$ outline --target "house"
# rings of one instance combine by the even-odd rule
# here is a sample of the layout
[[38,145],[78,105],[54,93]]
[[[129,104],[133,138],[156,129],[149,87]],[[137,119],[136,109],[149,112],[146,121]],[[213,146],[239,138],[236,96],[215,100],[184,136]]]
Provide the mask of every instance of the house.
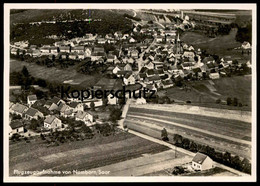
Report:
[[97,43],[100,44],[105,44],[106,43],[106,39],[102,38],[98,38]]
[[192,51],[184,51],[184,52],[182,56],[186,58],[189,58],[190,61],[194,61],[195,53]]
[[107,96],[108,102],[108,104],[112,105],[116,105],[118,102],[118,98],[114,95],[110,94]]
[[122,32],[118,31],[114,33],[114,35],[117,39],[122,38],[122,34],[123,36]]
[[149,77],[155,76],[156,74],[156,70],[152,69],[148,69],[146,72],[146,76]]
[[154,63],[150,61],[149,62],[145,64],[145,67],[148,69],[154,69],[155,67]]
[[86,47],[85,50],[85,55],[86,57],[90,57],[92,52],[92,48],[90,47]]
[[40,50],[36,49],[34,50],[32,50],[31,55],[33,57],[39,57],[41,54]]
[[37,100],[37,96],[35,95],[28,95],[27,98],[27,104],[30,106],[36,102]]
[[61,52],[57,55],[60,55],[58,57],[62,59],[66,59],[68,55],[68,53],[62,52]]
[[135,104],[139,105],[142,104],[146,104],[146,99],[142,98],[139,98],[137,99]]
[[217,72],[213,72],[215,73],[210,73],[209,76],[210,79],[219,79],[220,77],[219,73]]
[[213,162],[211,158],[206,155],[199,152],[198,151],[194,157],[193,156],[192,163],[192,168],[195,170],[199,170],[201,171],[211,169],[213,166]]
[[104,52],[93,52],[91,55],[91,61],[97,61],[102,58],[106,56]]
[[133,38],[130,38],[129,41],[129,43],[135,43],[137,41]]
[[79,121],[83,121],[86,125],[88,122],[91,122],[92,124],[93,120],[93,115],[90,114],[90,113],[82,111],[78,111],[75,116],[75,120]]
[[207,57],[206,57],[201,61],[205,64],[208,63],[214,63],[215,61],[213,57],[211,56]]
[[128,63],[123,65],[123,70],[126,71],[132,71],[132,65]]
[[113,74],[116,74],[120,71],[124,69],[122,68],[118,65],[114,67],[112,71]]
[[164,38],[163,36],[157,36],[156,38],[156,42],[162,42]]
[[166,30],[165,33],[166,36],[176,36],[176,30]]
[[135,84],[135,78],[133,74],[132,73],[128,73],[124,76],[123,81],[125,85],[130,85]]
[[41,55],[49,55],[50,53],[50,47],[41,47],[40,49]]
[[83,52],[79,52],[78,55],[77,55],[79,60],[81,60],[85,59],[85,53]]
[[109,54],[107,58],[107,62],[113,63],[115,59],[116,60],[117,59],[116,55]]
[[[124,34],[122,38],[123,39],[128,39],[129,35],[130,34]],[[132,38],[131,37],[131,39],[132,39]],[[130,42],[130,41],[129,40],[129,42]]]
[[195,47],[191,46],[187,49],[190,51],[194,51],[194,48]]
[[241,48],[246,50],[247,49],[251,49],[251,46],[249,42],[245,41],[244,41],[241,46]]
[[32,50],[36,50],[37,48],[37,46],[35,45],[30,45],[29,49],[30,48]]
[[59,46],[60,52],[70,53],[70,47],[68,46],[61,46],[60,48]]
[[163,89],[169,88],[174,86],[174,85],[171,79],[167,79],[169,80],[165,80],[161,82],[161,85]]
[[36,109],[35,109],[31,107],[25,112],[24,116],[25,114],[25,119],[32,120],[32,119],[36,119],[36,120],[40,118],[43,118],[44,117],[43,113],[42,113]]
[[136,49],[134,49],[130,51],[130,53],[131,57],[136,58],[138,58],[139,54],[138,50]]
[[54,97],[50,100],[49,100],[45,103],[44,107],[48,108],[50,111],[55,110],[57,110],[59,105],[62,103],[66,103],[64,101],[59,98],[55,96],[56,97]]
[[56,56],[58,55],[58,47],[53,46],[51,47],[50,48],[50,53]]
[[69,59],[75,60],[79,57],[78,56],[77,52],[71,52],[69,55]]
[[28,107],[25,106],[19,103],[17,103],[11,107],[10,112],[11,113],[19,115],[22,117],[25,112],[27,111]]
[[74,54],[74,52],[78,53],[82,53],[83,52],[84,54],[85,49],[84,51],[84,46],[76,46],[71,48],[71,52],[73,52]]
[[149,84],[156,83],[158,83],[162,80],[161,79],[159,75],[155,75],[151,77],[148,77],[144,80]]
[[55,110],[59,111],[60,115],[62,116],[66,115],[64,113],[69,110],[72,110],[72,107],[71,109],[69,105],[68,107],[68,105],[64,103],[60,103],[57,109]]
[[24,133],[24,127],[22,122],[18,120],[13,120],[15,121],[11,121],[10,126],[12,130],[11,134],[12,133],[13,134],[20,133]]
[[48,129],[52,129],[61,128],[62,126],[61,120],[56,117],[53,115],[49,115],[49,117],[48,115],[44,121],[44,127]]
[[84,107],[82,103],[75,102],[71,102],[69,105],[70,108],[72,108],[72,111],[75,113],[79,111],[84,111]]

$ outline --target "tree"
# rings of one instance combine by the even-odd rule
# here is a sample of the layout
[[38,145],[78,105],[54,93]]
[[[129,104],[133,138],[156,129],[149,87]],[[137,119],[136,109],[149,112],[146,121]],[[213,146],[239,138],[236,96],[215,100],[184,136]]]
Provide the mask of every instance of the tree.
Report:
[[233,106],[237,106],[238,104],[238,99],[235,97],[233,100]]
[[182,144],[183,139],[181,135],[177,134],[174,134],[173,139],[173,143],[178,146],[181,146]]
[[92,111],[95,111],[95,103],[93,101],[90,103],[90,107]]
[[224,164],[229,165],[230,165],[231,161],[231,154],[229,152],[225,152],[223,156],[223,160]]
[[191,141],[189,146],[189,150],[193,152],[197,152],[198,151],[197,148],[197,144],[195,142]]
[[231,105],[232,104],[232,100],[229,96],[227,99],[227,105]]
[[161,132],[161,137],[163,141],[169,141],[167,130],[164,128],[163,129]]
[[246,158],[245,157],[241,163],[241,167],[242,171],[247,173],[251,174],[251,165],[248,159]]
[[184,149],[188,149],[190,145],[190,140],[186,138],[184,138],[183,141],[182,146]]
[[237,156],[232,157],[231,159],[231,163],[232,167],[233,167],[238,170],[241,170],[242,168],[242,163],[239,157],[240,156],[235,155]]
[[216,101],[216,104],[220,104],[221,102],[220,98],[219,100],[218,98]]
[[39,123],[36,119],[32,119],[30,124],[29,127],[30,129],[34,130],[38,129],[36,128],[39,127]]
[[116,108],[112,108],[110,112],[109,120],[113,122],[114,123],[121,118],[122,112],[121,110]]
[[24,77],[29,77],[30,75],[28,70],[25,65],[24,67],[23,65],[22,74]]

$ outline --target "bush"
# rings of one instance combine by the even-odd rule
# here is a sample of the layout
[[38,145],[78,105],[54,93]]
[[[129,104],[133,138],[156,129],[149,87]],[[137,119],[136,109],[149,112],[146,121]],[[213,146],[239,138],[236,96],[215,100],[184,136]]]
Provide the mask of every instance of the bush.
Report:
[[216,104],[220,104],[221,102],[220,98],[219,100],[218,98],[216,101]]
[[171,173],[175,175],[182,174],[185,172],[183,167],[181,166],[175,166],[173,172]]
[[243,106],[242,103],[239,103],[238,106],[241,107]]
[[232,100],[229,96],[227,99],[227,105],[231,105],[232,104]]
[[235,97],[233,100],[233,106],[238,106],[238,99]]

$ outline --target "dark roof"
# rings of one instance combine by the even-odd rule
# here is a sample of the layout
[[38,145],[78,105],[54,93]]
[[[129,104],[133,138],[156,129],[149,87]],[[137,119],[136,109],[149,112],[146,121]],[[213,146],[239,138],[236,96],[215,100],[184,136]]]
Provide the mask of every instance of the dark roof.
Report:
[[24,113],[26,114],[33,117],[33,115],[34,117],[36,113],[39,112],[38,110],[31,107]]
[[151,77],[147,77],[149,81],[156,81],[162,79],[157,75]]
[[193,161],[199,164],[203,164],[203,163],[207,157],[207,155],[203,154],[199,152],[197,153],[196,154],[192,160]]
[[162,84],[167,85],[172,85],[173,84],[172,80],[169,79],[169,80],[162,81]]
[[199,68],[195,68],[191,70],[195,73],[198,72],[201,72],[201,69]]
[[18,120],[15,120],[10,123],[10,127],[13,129],[19,128],[23,126],[23,123],[22,122]]
[[146,73],[149,75],[155,75],[155,71],[153,69],[149,69],[149,71],[148,69]]
[[21,104],[17,103],[12,107],[12,110],[18,112],[18,113],[22,113],[26,110],[24,109],[27,109],[27,107]]
[[126,73],[125,77],[126,79],[130,77],[132,74],[133,73]]
[[71,102],[69,106],[73,108],[76,108],[79,103],[77,102]]
[[52,115],[49,116],[48,115],[44,121],[45,122],[49,124],[51,124],[54,120],[56,117]]
[[209,61],[213,61],[215,59],[211,56],[207,57],[205,57],[202,61],[203,63],[207,63]]
[[55,97],[52,98],[51,102],[57,104],[60,100],[60,98],[59,98],[55,96]]
[[140,78],[145,78],[146,76],[146,74],[144,73],[139,73]]

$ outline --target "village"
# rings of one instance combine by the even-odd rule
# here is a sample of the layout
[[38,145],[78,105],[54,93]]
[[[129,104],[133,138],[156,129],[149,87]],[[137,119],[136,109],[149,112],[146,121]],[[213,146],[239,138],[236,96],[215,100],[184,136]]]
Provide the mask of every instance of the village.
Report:
[[[230,76],[231,72],[238,71],[244,72],[245,68],[251,68],[251,61],[241,62],[232,58],[232,56],[221,56],[211,55],[202,50],[182,41],[180,37],[181,32],[185,32],[189,28],[194,27],[195,23],[189,20],[188,16],[181,18],[178,17],[179,23],[172,25],[170,24],[166,27],[149,22],[145,26],[135,21],[131,33],[123,33],[119,31],[102,36],[97,34],[87,33],[82,37],[75,38],[68,40],[62,39],[50,45],[41,45],[43,46],[32,45],[27,41],[22,41],[11,43],[10,47],[11,57],[17,58],[23,56],[23,58],[35,60],[40,59],[47,59],[52,62],[65,60],[71,61],[75,64],[86,61],[101,65],[105,63],[106,67],[101,79],[91,88],[105,90],[119,89],[123,86],[130,90],[139,93],[145,89],[156,92],[167,90],[173,86],[188,91],[192,89],[185,83],[187,82],[206,80],[213,80]],[[63,99],[57,95],[51,98],[45,99],[39,99],[36,94],[31,94],[26,97],[26,102],[16,101],[9,101],[9,137],[13,140],[18,136],[23,136],[27,137],[48,135],[56,131],[65,131],[78,126],[87,133],[92,130],[93,131],[104,124],[114,127],[121,118],[124,103],[116,97],[110,94],[104,99],[93,99],[89,98],[84,100],[72,97]],[[208,156],[198,152],[194,157],[189,165],[185,165],[187,169],[195,171],[200,170],[207,170],[213,168],[213,160]],[[245,41],[240,48],[244,53],[251,53],[251,46],[249,42]],[[148,104],[153,101],[143,97],[135,100],[135,104],[139,105]],[[184,169],[177,166],[173,171],[177,174],[184,173]],[[67,85],[73,84],[73,80],[68,80],[64,82]],[[105,45],[113,46],[113,50],[106,49]],[[110,116],[104,119],[102,115],[103,112]],[[53,34],[50,38],[60,38]],[[165,102],[171,103],[171,99]],[[75,125],[71,126],[74,121]],[[120,85],[118,88],[118,80]]]

